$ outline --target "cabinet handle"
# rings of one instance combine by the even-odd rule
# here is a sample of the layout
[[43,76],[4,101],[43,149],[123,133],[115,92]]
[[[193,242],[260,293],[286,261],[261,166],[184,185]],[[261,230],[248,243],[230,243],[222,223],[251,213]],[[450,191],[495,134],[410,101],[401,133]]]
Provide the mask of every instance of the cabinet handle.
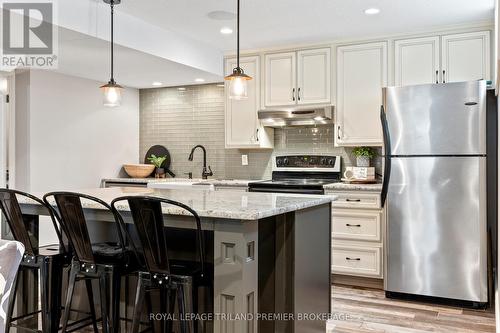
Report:
[[256,131],[256,141],[259,142],[259,128],[257,128]]
[[301,99],[300,95],[301,89],[302,88],[298,88],[298,94],[297,92],[298,101],[302,100]]
[[295,101],[295,88],[293,88],[292,91],[292,101]]
[[337,139],[340,140],[341,140],[341,133],[340,135],[341,130],[341,126],[338,126],[337,129]]
[[440,71],[436,70],[436,84],[440,83],[439,82],[439,72]]
[[443,75],[443,83],[446,83],[446,71],[444,70],[442,71]]
[[347,198],[346,201],[349,202],[361,202],[361,199],[351,199]]
[[346,257],[345,259],[349,261],[359,261],[362,259],[360,258],[354,258]]
[[361,227],[361,225],[359,224],[348,224],[347,222],[346,226],[349,227]]

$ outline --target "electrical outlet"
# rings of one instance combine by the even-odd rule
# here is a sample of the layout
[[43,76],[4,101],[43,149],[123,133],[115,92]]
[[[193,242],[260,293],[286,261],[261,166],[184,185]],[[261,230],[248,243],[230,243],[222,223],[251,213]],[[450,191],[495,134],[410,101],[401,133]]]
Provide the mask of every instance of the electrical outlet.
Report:
[[248,155],[244,154],[241,155],[242,161],[242,166],[247,166],[248,164]]

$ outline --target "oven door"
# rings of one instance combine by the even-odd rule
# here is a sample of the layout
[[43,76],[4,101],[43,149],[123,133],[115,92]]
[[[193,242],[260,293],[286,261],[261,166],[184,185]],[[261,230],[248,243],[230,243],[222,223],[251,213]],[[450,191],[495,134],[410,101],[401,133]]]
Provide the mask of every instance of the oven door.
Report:
[[308,189],[300,188],[302,189],[292,188],[285,188],[287,187],[279,188],[257,187],[250,187],[248,192],[255,192],[276,193],[280,193],[301,194],[314,194],[319,195],[324,194],[324,190],[322,189]]

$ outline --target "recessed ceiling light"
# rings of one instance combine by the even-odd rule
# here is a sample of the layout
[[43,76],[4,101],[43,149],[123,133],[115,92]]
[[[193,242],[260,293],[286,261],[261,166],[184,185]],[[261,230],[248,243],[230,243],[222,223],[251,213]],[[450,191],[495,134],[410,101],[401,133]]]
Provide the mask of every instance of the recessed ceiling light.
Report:
[[221,83],[222,84],[217,84],[217,87],[225,87],[225,84]]
[[196,78],[195,81],[196,82],[200,83],[205,82],[205,79],[201,78]]
[[367,15],[375,15],[379,13],[380,13],[380,9],[376,8],[369,8],[364,11],[364,13]]
[[184,87],[178,87],[178,90],[180,91],[184,91],[187,89]]
[[223,34],[228,35],[233,33],[233,29],[232,29],[228,27],[223,27],[220,29],[220,33]]
[[163,83],[159,82],[156,81],[151,84],[154,86],[161,86],[162,84]]

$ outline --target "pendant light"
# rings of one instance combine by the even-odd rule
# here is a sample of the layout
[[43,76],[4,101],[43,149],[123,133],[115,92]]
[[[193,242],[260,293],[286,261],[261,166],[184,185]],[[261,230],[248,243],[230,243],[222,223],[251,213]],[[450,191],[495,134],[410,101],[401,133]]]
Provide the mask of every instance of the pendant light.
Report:
[[248,98],[248,92],[247,88],[248,84],[247,81],[252,79],[251,77],[245,74],[243,70],[240,66],[240,4],[240,0],[237,0],[237,67],[233,69],[233,73],[225,77],[225,80],[229,81],[229,98],[239,100]]
[[103,102],[104,106],[113,107],[117,107],[121,105],[121,97],[123,87],[116,83],[114,79],[114,5],[120,4],[122,0],[103,0],[105,3],[110,5],[111,11],[111,77],[108,83],[100,87],[103,93]]

